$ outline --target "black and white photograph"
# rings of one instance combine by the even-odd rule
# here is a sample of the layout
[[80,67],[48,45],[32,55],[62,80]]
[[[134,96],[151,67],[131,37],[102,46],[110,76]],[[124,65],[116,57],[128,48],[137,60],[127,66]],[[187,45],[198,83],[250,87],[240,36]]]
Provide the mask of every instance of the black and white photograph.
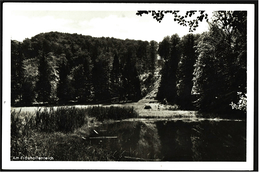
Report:
[[180,170],[206,170],[210,171],[219,170],[234,171],[254,170],[255,153],[254,137],[256,131],[255,112],[255,62],[256,58],[255,43],[255,18],[258,12],[254,3],[213,4],[207,3],[65,3],[24,3],[3,3],[3,73],[2,122],[3,132],[2,159],[3,169],[16,170]]

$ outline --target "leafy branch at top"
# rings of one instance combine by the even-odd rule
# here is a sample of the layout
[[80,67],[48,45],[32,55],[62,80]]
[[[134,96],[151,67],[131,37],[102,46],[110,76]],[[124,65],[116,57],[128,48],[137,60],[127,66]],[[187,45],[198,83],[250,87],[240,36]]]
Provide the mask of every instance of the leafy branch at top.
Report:
[[[186,13],[184,16],[179,14],[180,11],[176,10],[172,11],[173,10],[160,10],[156,11],[152,10],[140,10],[138,11],[137,11],[136,15],[141,16],[144,14],[149,14],[150,12],[154,19],[155,19],[160,23],[166,14],[169,13],[173,15],[174,15],[174,21],[175,21],[179,24],[185,26],[189,26],[189,32],[191,32],[195,31],[198,26],[199,22],[202,22],[204,18],[208,23],[208,14],[203,10],[198,10],[200,11],[194,10],[186,11]],[[188,19],[195,15],[196,13],[200,13],[194,18],[196,19]]]

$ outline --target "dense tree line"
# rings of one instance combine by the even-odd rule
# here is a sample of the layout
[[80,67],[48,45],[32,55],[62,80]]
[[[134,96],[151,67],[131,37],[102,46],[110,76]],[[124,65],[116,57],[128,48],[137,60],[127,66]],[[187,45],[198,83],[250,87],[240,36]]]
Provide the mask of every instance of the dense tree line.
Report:
[[198,35],[189,34],[180,39],[177,34],[165,37],[159,44],[158,52],[165,62],[162,72],[162,78],[157,97],[161,101],[166,99],[167,101],[178,105],[183,109],[190,109],[195,107],[201,111],[218,112],[229,112],[234,108],[246,111],[246,62],[247,58],[246,53],[246,24],[247,14],[243,11],[219,11],[214,13],[212,23],[210,23],[209,31]]
[[193,108],[192,101],[192,93],[191,93],[193,85],[193,73],[195,61],[197,56],[195,52],[195,46],[200,35],[187,34],[181,38],[176,33],[170,37],[168,36],[164,38],[162,42],[159,43],[159,47],[158,51],[159,55],[163,58],[165,62],[162,71],[162,76],[160,86],[157,95],[157,100],[162,100],[166,99],[170,103],[179,105],[182,109],[189,109]]
[[33,103],[53,103],[66,104],[70,102],[86,103],[93,102],[129,101],[138,100],[147,93],[142,93],[143,81],[140,81],[140,75],[146,73],[154,75],[157,53],[157,42],[138,41],[129,39],[123,40],[112,38],[98,38],[76,34],[71,34],[55,32],[49,32],[36,35],[30,39],[25,39],[23,42],[11,41],[11,58],[12,70],[11,75],[12,99],[12,105],[29,105]]

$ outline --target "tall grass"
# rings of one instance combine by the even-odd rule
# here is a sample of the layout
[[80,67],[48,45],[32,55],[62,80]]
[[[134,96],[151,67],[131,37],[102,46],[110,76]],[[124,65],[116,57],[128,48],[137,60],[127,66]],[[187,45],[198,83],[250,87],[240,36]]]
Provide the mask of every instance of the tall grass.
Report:
[[35,127],[35,120],[33,115],[28,113],[22,113],[21,110],[19,112],[13,111],[11,113],[11,156],[22,157],[28,155],[28,146],[27,142],[30,140],[28,140],[32,134]]
[[94,117],[98,120],[101,121],[106,120],[104,119],[108,119],[119,120],[129,118],[134,118],[138,117],[138,113],[135,111],[133,107],[112,107],[114,106],[108,107],[104,107],[96,106],[94,107],[88,108],[87,111],[89,116]]
[[74,107],[61,107],[56,110],[52,109],[54,108],[48,108],[50,109],[44,108],[42,111],[37,109],[35,118],[37,130],[44,132],[54,132],[58,131],[63,132],[71,132],[76,129],[80,127],[85,123],[87,122],[87,118],[86,109],[78,109]]
[[133,108],[127,107],[121,108],[123,107],[101,107],[98,106],[94,107],[85,108],[65,107],[60,107],[55,110],[54,108],[44,108],[43,110],[39,109],[35,112],[35,116],[32,114],[13,111],[11,113],[11,122],[12,136],[16,136],[21,133],[22,136],[26,135],[29,130],[36,130],[42,132],[72,132],[76,129],[87,123],[89,117],[95,117],[98,121],[102,121],[106,119],[121,120],[121,119],[138,117],[137,112]]
[[[99,147],[92,148],[82,141],[81,137],[75,139],[72,136],[76,134],[75,130],[87,125],[92,118],[89,117],[93,117],[99,121],[102,121],[106,119],[120,119],[137,117],[138,115],[133,108],[111,107],[93,107],[85,108],[65,107],[61,107],[56,109],[50,108],[39,109],[34,113],[26,113],[19,111],[12,111],[11,114],[11,160],[16,160],[12,158],[20,157],[46,157],[51,156],[60,160],[68,160],[71,156],[76,157],[74,153],[81,153],[84,149],[85,156],[81,155],[80,160],[94,160],[98,159],[105,160],[102,155],[109,154],[106,156],[111,156],[111,153]],[[63,152],[69,148],[70,151],[66,157],[65,157]],[[73,146],[75,142],[72,141],[78,141],[81,145],[77,147]],[[91,152],[87,149],[91,148]],[[76,158],[72,160],[77,160]]]

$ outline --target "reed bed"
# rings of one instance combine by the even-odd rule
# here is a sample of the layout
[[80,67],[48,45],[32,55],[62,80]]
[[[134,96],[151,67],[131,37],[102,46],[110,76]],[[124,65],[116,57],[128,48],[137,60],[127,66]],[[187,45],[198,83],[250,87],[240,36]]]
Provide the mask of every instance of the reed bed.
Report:
[[90,124],[94,121],[102,121],[111,119],[114,120],[118,120],[137,117],[138,115],[133,108],[125,107],[97,107],[79,108],[71,107],[47,108],[39,109],[34,113],[29,113],[18,111],[11,111],[11,160],[22,160],[25,158],[33,157],[42,158],[54,158],[54,160],[117,160],[116,154],[109,151],[99,146],[93,146],[87,143],[79,136],[77,136],[77,130],[84,127],[91,128]]

